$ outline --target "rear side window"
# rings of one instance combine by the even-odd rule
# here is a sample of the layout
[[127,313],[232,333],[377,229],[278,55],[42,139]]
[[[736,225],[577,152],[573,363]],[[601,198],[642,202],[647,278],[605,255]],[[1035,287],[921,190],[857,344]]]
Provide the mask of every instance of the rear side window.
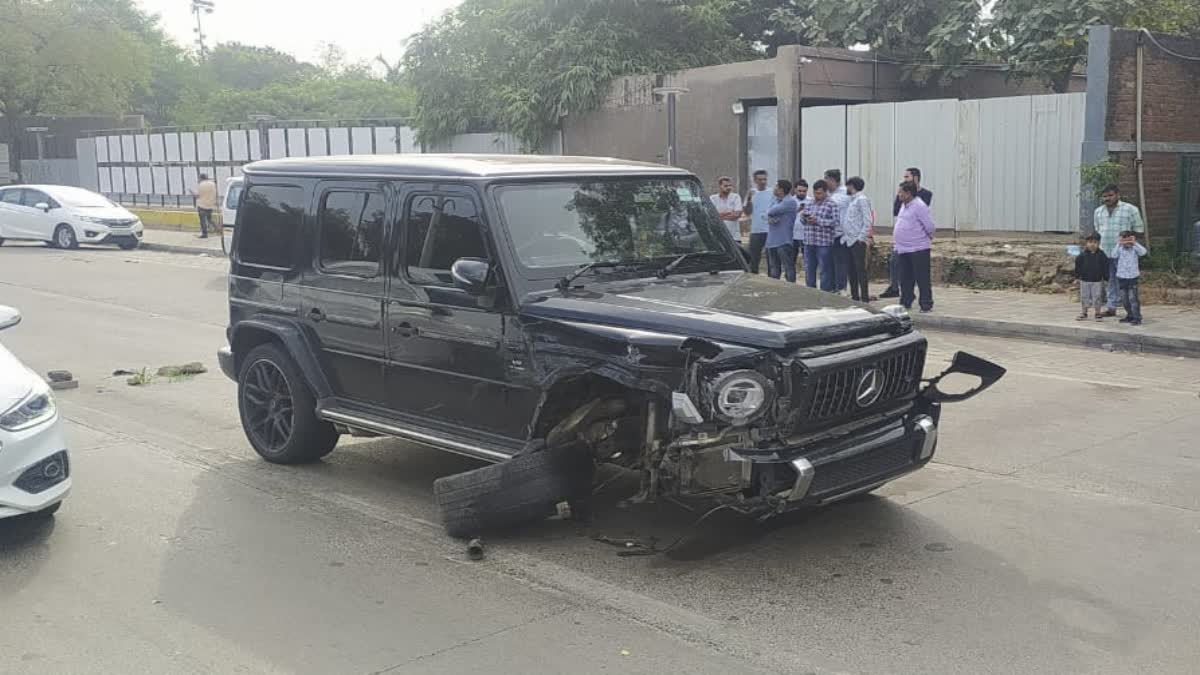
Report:
[[17,205],[21,204],[23,191],[25,190],[17,188],[0,191],[0,202]]
[[378,273],[384,237],[385,199],[381,193],[369,191],[348,191],[338,190],[325,193],[321,202],[320,219],[320,268],[324,271],[335,273],[371,277]]
[[229,188],[226,198],[225,208],[232,210],[236,210],[238,208],[243,189],[241,184],[236,184]]
[[238,237],[237,252],[239,261],[245,264],[288,269],[294,266],[297,239],[302,228],[304,209],[304,190],[298,187],[263,185],[250,187],[245,193],[238,216]]

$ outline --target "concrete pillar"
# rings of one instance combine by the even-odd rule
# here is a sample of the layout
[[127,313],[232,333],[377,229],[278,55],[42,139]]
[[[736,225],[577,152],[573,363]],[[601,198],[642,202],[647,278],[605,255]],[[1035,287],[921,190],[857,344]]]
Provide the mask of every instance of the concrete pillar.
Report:
[[800,122],[801,76],[800,70],[801,54],[799,46],[791,45],[780,47],[775,60],[775,94],[777,102],[778,158],[779,178],[793,179],[800,175]]
[[[1107,159],[1107,124],[1112,28],[1108,26],[1090,26],[1089,31],[1084,139],[1081,151],[1081,161],[1084,166]],[[1095,198],[1087,192],[1088,188],[1083,187],[1080,197],[1080,234],[1088,234],[1094,229],[1093,221],[1094,211],[1097,206]]]

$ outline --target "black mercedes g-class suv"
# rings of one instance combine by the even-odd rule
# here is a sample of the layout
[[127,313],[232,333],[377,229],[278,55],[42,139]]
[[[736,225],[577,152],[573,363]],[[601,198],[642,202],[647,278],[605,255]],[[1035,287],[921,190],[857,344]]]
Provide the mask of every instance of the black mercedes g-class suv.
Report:
[[949,370],[981,378],[973,390],[953,396],[921,384],[927,344],[899,305],[879,310],[831,294],[747,273],[743,253],[729,236],[696,177],[678,168],[608,159],[542,157],[403,155],[269,160],[247,166],[229,279],[229,345],[218,352],[222,370],[237,383],[241,420],[251,445],[266,460],[283,464],[317,460],[332,451],[341,433],[395,436],[493,463],[477,471],[441,479],[435,489],[452,535],[501,520],[535,516],[586,491],[595,462],[613,463],[641,473],[640,502],[661,496],[709,498],[760,517],[863,493],[926,464],[935,451],[941,401],[968,398],[1000,378],[1004,369],[960,352]]

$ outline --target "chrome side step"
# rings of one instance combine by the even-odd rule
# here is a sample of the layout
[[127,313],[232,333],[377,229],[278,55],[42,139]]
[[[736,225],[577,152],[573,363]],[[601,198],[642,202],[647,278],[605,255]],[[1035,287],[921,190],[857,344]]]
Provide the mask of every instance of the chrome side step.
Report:
[[338,410],[325,409],[318,411],[318,416],[328,421],[359,428],[385,435],[397,437],[446,451],[494,463],[505,461],[513,458],[511,454],[482,447],[477,445],[446,438],[434,434],[398,426],[392,423],[374,418],[345,412]]

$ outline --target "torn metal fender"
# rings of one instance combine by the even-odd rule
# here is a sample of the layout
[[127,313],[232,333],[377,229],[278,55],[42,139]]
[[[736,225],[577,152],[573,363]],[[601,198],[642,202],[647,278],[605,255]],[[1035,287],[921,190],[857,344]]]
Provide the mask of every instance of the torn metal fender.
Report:
[[[961,351],[956,353],[949,367],[937,376],[929,380],[921,393],[921,397],[933,403],[958,402],[968,400],[990,387],[1002,378],[1007,372],[1005,368],[982,358]],[[963,393],[953,394],[945,393],[938,389],[938,385],[942,379],[953,373],[959,373],[974,376],[980,378],[980,384]]]

